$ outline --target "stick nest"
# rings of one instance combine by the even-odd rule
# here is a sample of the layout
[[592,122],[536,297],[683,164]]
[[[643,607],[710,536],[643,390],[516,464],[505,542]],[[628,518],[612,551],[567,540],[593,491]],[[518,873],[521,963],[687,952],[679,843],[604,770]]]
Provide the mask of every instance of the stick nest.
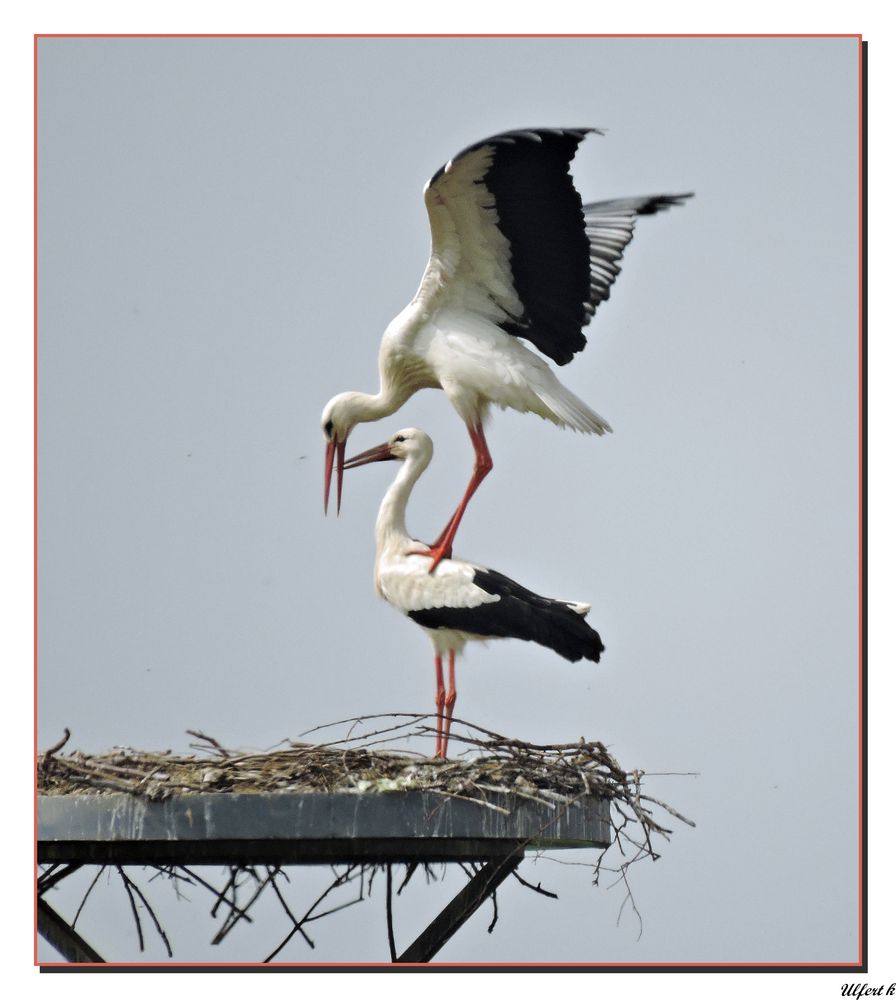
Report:
[[581,739],[576,743],[539,745],[503,736],[457,719],[452,742],[457,757],[438,760],[405,750],[400,752],[381,745],[435,732],[424,715],[390,715],[344,720],[309,731],[320,735],[339,726],[348,727],[345,737],[318,743],[291,741],[267,751],[246,753],[227,749],[212,737],[191,729],[193,756],[120,748],[97,755],[76,751],[63,755],[59,753],[70,735],[67,729],[63,739],[40,756],[38,763],[38,792],[42,795],[127,793],[154,801],[189,793],[313,793],[346,792],[373,794],[396,791],[427,791],[484,802],[488,792],[499,792],[553,804],[571,804],[584,796],[604,797],[634,820],[648,837],[653,832],[666,837],[670,831],[653,817],[656,806],[686,823],[694,825],[665,803],[642,792],[643,771],[625,771],[601,742]]

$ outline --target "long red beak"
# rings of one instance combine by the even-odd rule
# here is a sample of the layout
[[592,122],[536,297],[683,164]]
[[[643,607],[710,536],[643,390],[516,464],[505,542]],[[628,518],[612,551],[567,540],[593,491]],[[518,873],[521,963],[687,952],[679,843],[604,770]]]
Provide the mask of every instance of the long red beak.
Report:
[[331,440],[326,444],[324,479],[324,509],[326,514],[328,510],[328,506],[335,455],[336,461],[337,483],[337,517],[341,508],[342,481],[345,464],[345,453],[346,441],[338,442]]
[[344,463],[344,469],[354,468],[374,462],[394,460],[394,457],[391,451],[391,445],[387,442],[374,447],[351,458]]

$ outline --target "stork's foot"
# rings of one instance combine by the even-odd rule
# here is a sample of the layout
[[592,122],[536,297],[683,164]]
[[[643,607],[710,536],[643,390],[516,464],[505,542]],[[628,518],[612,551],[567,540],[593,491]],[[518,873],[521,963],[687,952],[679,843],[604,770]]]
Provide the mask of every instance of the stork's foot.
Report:
[[407,555],[419,555],[430,556],[433,560],[429,569],[431,574],[444,558],[450,559],[452,556],[452,545],[434,543],[432,546],[424,549],[408,551]]

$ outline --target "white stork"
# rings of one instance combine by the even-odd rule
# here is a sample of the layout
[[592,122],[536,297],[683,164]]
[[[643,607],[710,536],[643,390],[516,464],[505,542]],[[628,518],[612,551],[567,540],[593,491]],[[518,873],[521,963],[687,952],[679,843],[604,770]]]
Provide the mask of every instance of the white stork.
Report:
[[[598,633],[584,621],[591,605],[541,597],[496,571],[468,562],[447,557],[431,570],[429,548],[408,534],[405,521],[406,508],[413,486],[429,464],[433,453],[432,439],[418,429],[404,429],[385,442],[344,462],[347,469],[379,461],[397,460],[403,464],[381,503],[376,523],[377,552],[375,574],[376,590],[387,602],[424,628],[431,638],[435,652],[437,728],[436,757],[445,757],[456,694],[455,659],[468,641],[507,638],[527,639],[548,647],[572,662],[585,658],[597,663],[604,648]],[[448,686],[446,691],[443,670],[443,655],[448,654]]]
[[567,364],[587,344],[583,331],[598,305],[609,297],[623,251],[632,237],[636,217],[677,205],[690,195],[657,195],[583,204],[568,170],[579,144],[595,128],[518,130],[493,136],[463,150],[434,175],[423,191],[431,229],[431,256],[413,301],[387,326],[379,352],[380,391],[374,395],[351,391],[333,397],[323,409],[322,426],[326,442],[324,504],[326,512],[335,458],[337,477],[337,514],[340,507],[346,438],[356,425],[395,413],[418,389],[442,388],[466,425],[476,453],[473,474],[462,500],[437,540],[429,547],[433,568],[452,551],[453,540],[467,504],[493,465],[483,431],[491,404],[534,413],[557,424],[586,433],[603,434],[611,429],[607,422],[561,384],[547,363],[521,343],[524,338],[559,365]]

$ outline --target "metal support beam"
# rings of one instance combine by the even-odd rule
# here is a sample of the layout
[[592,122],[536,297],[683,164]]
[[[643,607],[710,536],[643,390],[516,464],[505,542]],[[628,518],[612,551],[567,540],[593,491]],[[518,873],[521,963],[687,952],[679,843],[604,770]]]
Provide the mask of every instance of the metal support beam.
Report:
[[37,925],[39,933],[69,962],[78,963],[94,963],[105,964],[105,960],[42,898],[37,898]]
[[396,963],[425,963],[430,961],[446,943],[480,906],[518,866],[525,853],[521,848],[501,859],[488,861],[410,946],[405,952],[396,959]]

